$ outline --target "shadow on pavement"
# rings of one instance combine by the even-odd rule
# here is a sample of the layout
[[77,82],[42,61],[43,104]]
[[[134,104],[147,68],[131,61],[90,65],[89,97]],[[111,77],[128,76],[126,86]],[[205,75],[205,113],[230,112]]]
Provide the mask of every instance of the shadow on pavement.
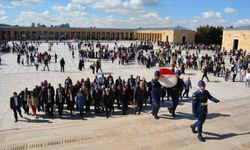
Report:
[[186,73],[183,75],[197,75],[194,73]]
[[26,120],[19,120],[17,121],[23,122],[36,123],[53,123],[49,120],[45,119],[32,119],[25,117],[22,118]]
[[230,138],[237,136],[248,135],[249,134],[250,136],[250,132],[243,133],[237,134],[239,133],[234,133],[220,134],[208,132],[202,132],[207,135],[209,136],[205,137],[207,140],[222,140]]
[[[181,112],[176,112],[176,116],[175,118],[171,117],[171,114],[164,114],[160,116],[160,118],[169,119],[173,119],[177,120],[182,119],[197,120],[197,118],[192,115],[194,114],[190,114]],[[211,119],[219,117],[229,117],[232,115],[226,114],[216,113],[212,113],[207,115],[207,119]]]

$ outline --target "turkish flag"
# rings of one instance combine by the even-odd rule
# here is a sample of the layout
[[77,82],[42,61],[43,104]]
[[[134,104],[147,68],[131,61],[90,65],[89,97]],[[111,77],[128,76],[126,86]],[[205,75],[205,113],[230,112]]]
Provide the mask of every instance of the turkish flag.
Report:
[[174,72],[171,70],[167,68],[160,68],[159,70],[160,74],[160,78],[159,81],[162,86],[169,88],[174,87],[177,83],[177,78]]

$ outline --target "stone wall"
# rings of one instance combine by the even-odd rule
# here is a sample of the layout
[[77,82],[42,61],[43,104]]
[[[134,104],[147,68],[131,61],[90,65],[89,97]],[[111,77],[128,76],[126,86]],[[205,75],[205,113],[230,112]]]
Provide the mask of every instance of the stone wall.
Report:
[[250,52],[250,30],[225,30],[224,29],[223,34],[222,49],[229,50],[233,49],[233,43],[234,39],[238,39],[239,40],[238,49],[248,50],[246,51]]
[[[177,43],[181,43],[194,44],[195,38],[195,32],[193,31],[186,31],[182,30],[184,31],[179,31],[175,30],[174,33],[174,42]],[[185,38],[185,40],[182,39]]]

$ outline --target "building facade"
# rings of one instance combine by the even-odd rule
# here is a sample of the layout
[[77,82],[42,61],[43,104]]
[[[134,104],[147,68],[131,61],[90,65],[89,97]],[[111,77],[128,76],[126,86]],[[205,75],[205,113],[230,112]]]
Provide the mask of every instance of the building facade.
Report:
[[223,36],[222,45],[222,49],[229,50],[235,50],[240,49],[247,50],[247,52],[250,52],[250,24],[249,26],[245,26],[233,28],[231,28],[223,30]]
[[173,43],[178,44],[176,43],[183,44],[194,44],[195,38],[195,31],[190,30],[179,26],[175,27],[163,28],[153,28],[137,29],[137,39],[140,40],[148,40],[156,42],[157,41],[168,41],[169,43]]
[[164,28],[148,28],[142,29],[144,28],[134,29],[126,29],[104,28],[63,28],[41,27],[24,27],[6,26],[2,26],[0,29],[0,41],[23,40],[67,40],[71,39],[88,40],[140,40],[147,41],[147,40],[155,42],[160,41],[167,41],[171,43],[184,43],[193,44],[194,42],[195,32],[191,30],[182,27],[176,26],[178,27]]

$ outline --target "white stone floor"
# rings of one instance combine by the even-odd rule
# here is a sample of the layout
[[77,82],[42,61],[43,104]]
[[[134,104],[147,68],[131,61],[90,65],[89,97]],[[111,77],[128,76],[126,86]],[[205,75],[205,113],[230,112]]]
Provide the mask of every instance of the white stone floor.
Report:
[[[13,113],[9,107],[9,99],[14,91],[20,91],[27,87],[30,89],[44,80],[47,80],[56,88],[58,83],[63,83],[66,78],[70,76],[75,84],[78,79],[90,77],[92,80],[94,76],[89,68],[91,62],[85,62],[86,69],[82,71],[78,71],[78,64],[77,53],[75,53],[76,58],[73,59],[66,45],[61,44],[52,46],[52,53],[56,52],[58,55],[58,61],[64,56],[66,63],[64,74],[59,71],[60,67],[59,63],[54,63],[53,58],[50,66],[50,71],[41,71],[43,65],[39,65],[39,71],[36,71],[34,66],[29,67],[16,64],[16,54],[2,54],[2,64],[0,67],[0,149],[22,144],[26,144],[23,149],[32,149],[31,143],[43,142],[41,149],[53,149],[58,148],[56,144],[49,146],[48,142],[59,141],[60,145],[65,138],[71,140],[76,136],[78,138],[85,138],[85,142],[79,142],[68,144],[64,141],[64,149],[128,149],[211,149],[209,147],[225,149],[250,149],[250,117],[249,113],[250,109],[250,89],[245,87],[244,83],[240,82],[231,83],[231,81],[225,82],[224,79],[209,75],[211,82],[207,83],[207,88],[211,94],[222,101],[218,104],[211,104],[209,112],[215,116],[209,119],[205,129],[226,138],[211,138],[207,144],[203,145],[196,140],[196,136],[192,135],[188,126],[195,120],[185,119],[186,114],[191,114],[191,106],[190,102],[185,101],[177,108],[179,119],[169,119],[168,113],[165,107],[161,107],[160,114],[161,119],[158,121],[154,120],[148,112],[144,113],[140,116],[129,115],[125,116],[115,115],[109,119],[102,117],[86,117],[86,120],[74,119],[46,119],[41,118],[37,119],[30,116],[24,115],[26,119],[20,119],[19,123],[14,123],[14,118]],[[120,65],[116,62],[114,63],[103,61],[102,65],[104,73],[111,73],[115,78],[120,75],[126,79],[132,74],[142,76],[149,80],[153,77],[153,73],[157,68],[148,69],[135,63],[131,65]],[[201,77],[201,71],[187,70],[185,75],[182,75],[183,78],[191,77],[193,83],[193,87],[189,95],[197,89],[196,84]],[[41,44],[39,51],[48,50],[48,44]],[[127,46],[132,42],[123,42],[118,43]],[[121,144],[126,147],[120,147]]]

